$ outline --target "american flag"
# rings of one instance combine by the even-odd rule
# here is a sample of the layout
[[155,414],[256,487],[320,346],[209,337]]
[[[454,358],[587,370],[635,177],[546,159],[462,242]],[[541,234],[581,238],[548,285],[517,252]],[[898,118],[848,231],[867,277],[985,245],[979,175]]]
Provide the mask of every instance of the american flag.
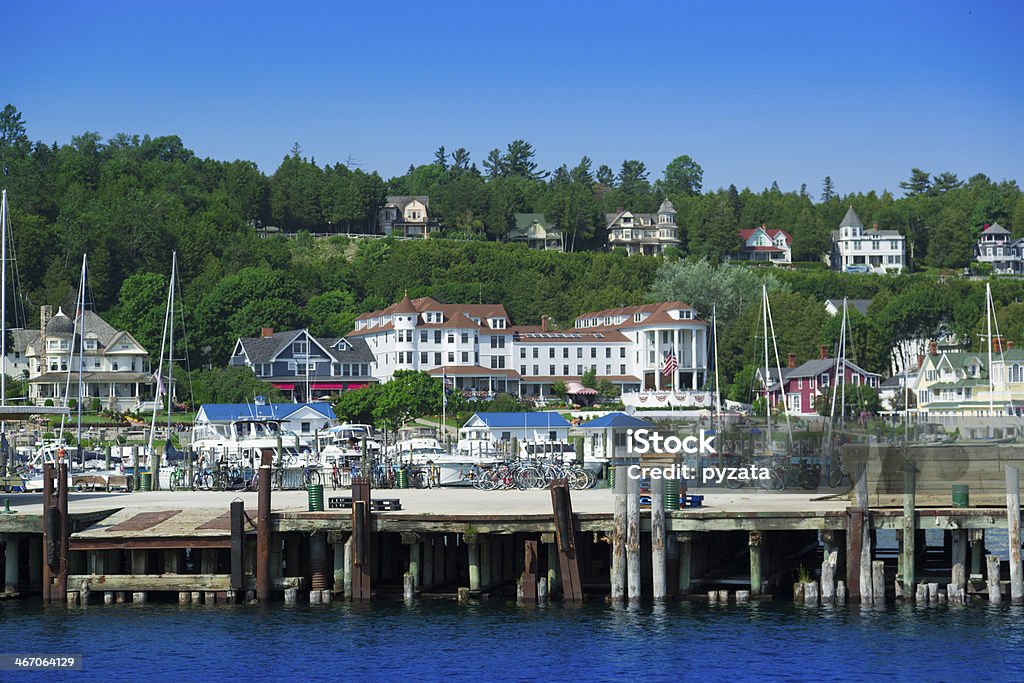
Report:
[[665,358],[662,370],[662,374],[668,376],[675,372],[679,366],[673,351],[670,351]]

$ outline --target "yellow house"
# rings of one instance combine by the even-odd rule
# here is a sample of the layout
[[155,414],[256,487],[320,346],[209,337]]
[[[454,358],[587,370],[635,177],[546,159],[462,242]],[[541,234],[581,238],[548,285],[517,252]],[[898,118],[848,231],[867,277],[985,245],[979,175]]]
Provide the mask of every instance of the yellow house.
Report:
[[929,354],[925,359],[912,385],[917,401],[917,413],[928,421],[952,426],[991,418],[1000,419],[1024,417],[1024,350],[1009,348],[991,353],[991,373],[988,352],[946,352]]

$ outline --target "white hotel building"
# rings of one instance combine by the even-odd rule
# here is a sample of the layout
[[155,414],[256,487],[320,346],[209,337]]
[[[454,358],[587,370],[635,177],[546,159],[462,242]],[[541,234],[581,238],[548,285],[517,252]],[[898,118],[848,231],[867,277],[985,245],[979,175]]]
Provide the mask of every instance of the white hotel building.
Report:
[[[404,299],[396,305],[358,317],[352,335],[364,338],[375,358],[376,374],[381,381],[388,381],[398,369],[418,370],[451,378],[456,388],[465,392],[485,394],[503,392],[524,397],[549,398],[553,383],[579,381],[584,372],[593,369],[599,379],[606,379],[619,386],[624,393],[635,397],[655,392],[663,403],[673,396],[675,404],[701,405],[706,399],[707,352],[708,326],[691,306],[675,301],[612,309],[578,316],[572,329],[550,330],[545,319],[540,326],[512,326],[503,305],[442,304],[430,298]],[[662,373],[668,353],[672,352],[679,366],[670,376]]]
[[872,229],[866,229],[854,209],[850,206],[838,230],[832,231],[832,248],[829,260],[831,269],[842,272],[883,274],[889,272],[901,272],[906,265],[906,252],[905,237],[895,230],[879,230],[876,224]]

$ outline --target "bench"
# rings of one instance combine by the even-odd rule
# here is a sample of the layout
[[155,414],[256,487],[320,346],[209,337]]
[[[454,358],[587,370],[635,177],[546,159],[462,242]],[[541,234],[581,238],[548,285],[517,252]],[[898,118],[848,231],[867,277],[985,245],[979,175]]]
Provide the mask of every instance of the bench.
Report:
[[6,477],[0,477],[0,489],[3,489],[9,492],[24,492],[26,489],[25,482],[21,477],[15,476],[10,476]]
[[[370,504],[371,511],[377,512],[398,511],[403,510],[399,499],[371,499]],[[353,501],[352,497],[330,497],[328,500],[328,509],[351,509],[353,505]]]
[[107,480],[107,491],[118,490],[124,490],[130,492],[132,489],[133,481],[132,477],[121,475],[110,475]]
[[99,489],[107,490],[108,482],[104,477],[97,475],[80,475],[72,478],[72,488],[76,491],[80,492],[87,491],[93,491]]

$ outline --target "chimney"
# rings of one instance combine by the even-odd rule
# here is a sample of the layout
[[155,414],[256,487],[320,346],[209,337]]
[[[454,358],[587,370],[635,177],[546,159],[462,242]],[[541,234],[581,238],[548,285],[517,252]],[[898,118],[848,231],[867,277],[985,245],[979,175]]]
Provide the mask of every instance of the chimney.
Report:
[[992,339],[992,353],[1002,353],[1005,349],[1005,343],[1004,339],[1000,336],[993,336]]
[[261,338],[269,338],[273,336],[274,332],[273,328],[267,327],[261,327]]
[[42,305],[40,308],[40,337],[45,339],[45,327],[53,316],[52,306],[48,305]]
[[820,345],[819,350],[819,359],[828,359],[828,345]]
[[990,224],[988,223],[984,223],[983,227],[983,231],[987,230],[990,226]]
[[788,353],[787,358],[787,367],[791,369],[797,367],[797,357],[795,353]]
[[541,330],[542,332],[546,332],[548,328],[548,316],[546,315],[542,315],[541,320]]
[[929,344],[929,355],[933,356],[938,354],[937,347],[937,342],[932,340]]

